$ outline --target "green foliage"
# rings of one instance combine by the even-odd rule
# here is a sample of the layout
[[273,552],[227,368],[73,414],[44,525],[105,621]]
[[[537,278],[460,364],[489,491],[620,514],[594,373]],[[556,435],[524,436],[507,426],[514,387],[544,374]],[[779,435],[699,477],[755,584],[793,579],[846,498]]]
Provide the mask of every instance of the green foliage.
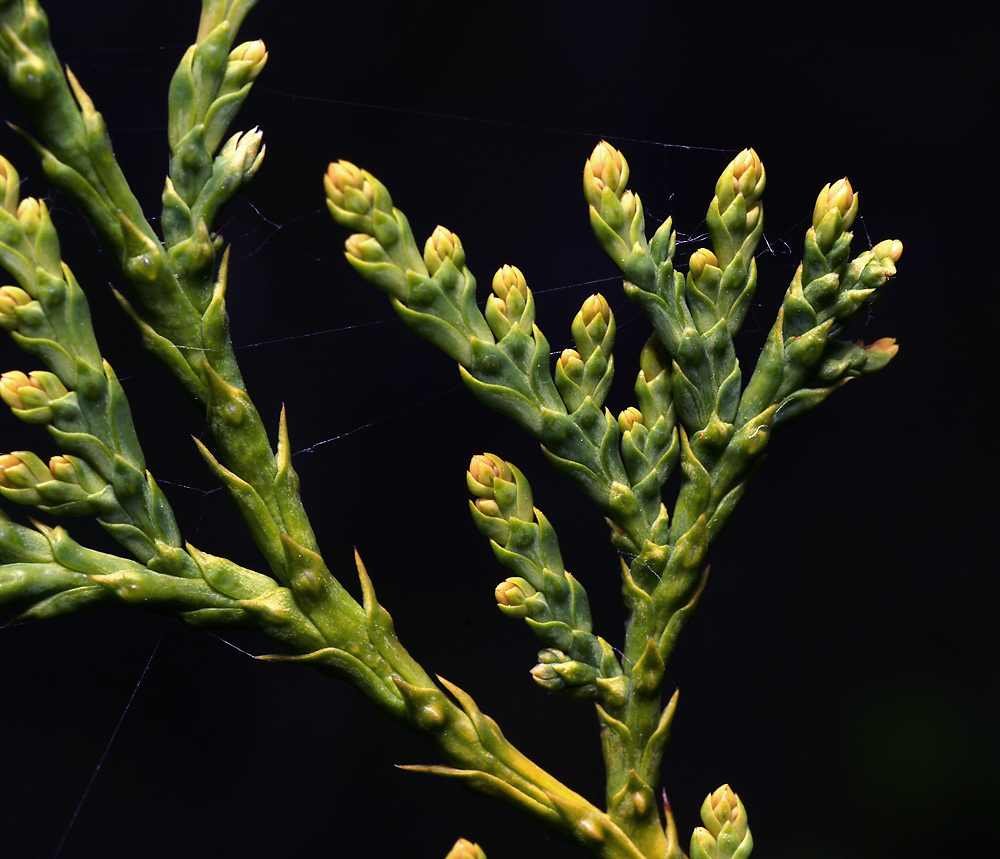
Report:
[[[707,583],[706,559],[776,431],[809,412],[845,381],[883,368],[897,352],[892,339],[865,345],[838,339],[878,299],[902,252],[896,240],[849,258],[858,198],[845,177],[819,193],[802,260],[747,384],[733,345],[757,290],[755,251],[763,232],[764,167],[753,149],[741,151],[723,170],[705,216],[712,247],[695,250],[685,272],[675,269],[676,234],[669,218],[647,237],[642,200],[628,188],[629,164],[609,143],[599,143],[584,168],[584,193],[596,239],[624,274],[624,289],[651,326],[634,386],[635,402],[615,415],[606,405],[614,375],[615,318],[603,295],[587,297],[570,325],[574,343],[552,363],[549,344],[536,322],[536,299],[518,267],[500,267],[481,311],[463,243],[445,227],[435,229],[421,252],[407,220],[375,176],[345,161],[330,164],[324,182],[329,210],[337,223],[354,231],[345,243],[348,262],[385,294],[406,325],[456,360],[472,394],[537,438],[550,462],[604,513],[621,560],[622,593],[629,620],[620,651],[594,631],[585,585],[565,569],[554,527],[533,502],[529,481],[517,467],[492,453],[473,457],[467,474],[472,518],[511,575],[494,590],[499,609],[526,624],[543,645],[531,674],[537,686],[595,704],[607,774],[606,809],[599,809],[522,755],[467,693],[441,677],[434,680],[400,643],[359,556],[360,605],[328,568],[300,497],[284,410],[275,451],[241,376],[230,340],[225,306],[229,269],[214,219],[258,170],[265,152],[260,131],[228,131],[268,58],[262,41],[235,44],[238,26],[257,0],[204,0],[197,40],[184,54],[168,90],[170,162],[157,235],[117,165],[101,113],[51,48],[46,15],[35,0],[0,2],[0,67],[35,128],[30,140],[49,179],[84,212],[120,271],[128,296],[118,296],[146,344],[204,415],[209,437],[197,447],[242,516],[269,569],[254,571],[185,543],[168,500],[147,468],[125,394],[95,339],[84,290],[62,258],[57,232],[44,202],[20,198],[18,172],[0,158],[0,263],[18,283],[0,288],[0,326],[47,369],[3,374],[0,395],[17,418],[46,428],[61,452],[46,463],[29,450],[0,455],[0,493],[8,501],[59,517],[93,516],[122,547],[120,557],[81,546],[63,528],[0,518],[0,605],[24,619],[50,618],[91,608],[139,605],[202,628],[248,627],[269,636],[288,651],[262,658],[311,665],[354,684],[384,712],[422,734],[448,765],[409,768],[448,776],[516,807],[595,857],[683,857],[670,806],[659,802],[663,756],[678,698],[663,702],[664,668]],[[744,806],[726,784],[707,798],[691,843],[691,857],[747,857],[753,847]],[[483,859],[480,847],[459,839],[448,857]],[[673,475],[680,490],[670,506],[663,491]]]

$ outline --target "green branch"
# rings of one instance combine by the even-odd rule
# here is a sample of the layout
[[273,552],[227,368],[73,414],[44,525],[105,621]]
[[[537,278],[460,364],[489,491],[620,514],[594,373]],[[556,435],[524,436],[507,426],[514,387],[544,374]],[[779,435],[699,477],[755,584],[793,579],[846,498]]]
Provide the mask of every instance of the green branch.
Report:
[[[95,518],[127,552],[127,557],[82,547],[63,527],[18,524],[0,512],[0,608],[20,611],[19,619],[47,619],[96,607],[141,606],[199,628],[255,628],[284,649],[261,660],[307,664],[352,683],[387,714],[421,734],[446,763],[405,768],[443,775],[510,804],[593,856],[605,859],[684,859],[670,804],[659,799],[663,761],[679,693],[664,701],[667,666],[708,582],[707,554],[741,498],[775,431],[807,413],[846,381],[884,368],[898,350],[888,337],[869,345],[838,339],[879,298],[901,255],[901,243],[888,239],[851,260],[850,244],[859,201],[846,177],[820,191],[802,258],[747,385],[733,344],[757,290],[755,252],[763,232],[764,167],[753,149],[742,150],[723,170],[705,216],[711,245],[690,255],[686,273],[675,267],[676,235],[670,218],[647,238],[642,201],[628,188],[629,164],[608,142],[599,143],[585,164],[583,190],[595,236],[624,275],[624,290],[651,325],[633,388],[636,404],[610,411],[617,323],[606,298],[588,296],[569,326],[574,344],[555,360],[536,320],[535,298],[520,269],[506,264],[495,273],[483,311],[460,238],[439,225],[420,249],[407,220],[377,178],[344,160],[330,165],[324,183],[330,213],[354,234],[345,241],[348,263],[388,297],[405,324],[454,359],[472,394],[537,438],[550,462],[573,481],[606,517],[619,561],[627,628],[620,649],[594,632],[585,581],[566,571],[554,526],[535,505],[523,472],[494,453],[473,456],[467,474],[472,518],[510,575],[493,591],[501,612],[524,623],[543,645],[530,674],[538,687],[595,704],[607,779],[603,812],[519,752],[465,690],[426,671],[404,648],[359,556],[355,558],[363,598],[360,605],[330,572],[302,504],[285,411],[280,415],[275,451],[244,383],[230,341],[226,303],[228,256],[214,222],[260,167],[265,150],[259,130],[229,131],[268,57],[263,41],[236,43],[237,30],[257,0],[204,0],[198,34],[174,73],[167,98],[169,159],[157,235],[119,168],[103,118],[77,78],[58,62],[38,0],[0,0],[0,71],[36,128],[22,134],[38,153],[47,178],[80,207],[119,266],[128,296],[118,295],[144,341],[205,415],[211,443],[195,442],[209,469],[227,490],[269,572],[254,571],[185,543],[166,495],[147,469],[127,399],[96,341],[83,288],[61,256],[57,233],[45,203],[21,196],[15,167],[0,157],[0,263],[17,283],[0,287],[0,327],[46,368],[0,375],[0,397],[20,420],[46,428],[60,451],[46,462],[29,449],[0,454],[0,497],[50,516]],[[691,842],[691,859],[745,859],[753,848],[744,806],[726,784],[707,797]],[[486,859],[481,847],[460,838],[447,859]],[[679,492],[670,506],[663,491],[679,466]]]

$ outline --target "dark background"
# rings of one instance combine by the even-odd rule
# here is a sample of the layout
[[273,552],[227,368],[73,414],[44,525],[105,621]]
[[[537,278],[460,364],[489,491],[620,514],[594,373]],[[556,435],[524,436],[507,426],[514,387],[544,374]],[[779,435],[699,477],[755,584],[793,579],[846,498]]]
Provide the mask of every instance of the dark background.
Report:
[[[997,97],[996,27],[954,8],[947,17],[907,4],[906,13],[671,3],[390,3],[293,5],[266,0],[249,16],[241,37],[266,39],[271,59],[234,128],[262,127],[269,150],[257,179],[220,219],[234,252],[228,304],[249,390],[272,428],[285,402],[303,490],[329,564],[357,594],[350,549],[357,545],[404,642],[425,666],[469,690],[522,750],[594,802],[604,804],[596,720],[588,706],[542,693],[528,678],[537,642],[495,609],[492,588],[506,575],[468,519],[464,471],[471,455],[487,449],[519,464],[560,535],[566,564],[588,587],[598,633],[620,644],[619,573],[600,518],[511,423],[494,417],[465,391],[451,362],[411,334],[342,258],[343,231],[325,213],[320,180],[328,160],[347,157],[386,182],[421,242],[439,222],[459,232],[484,298],[494,269],[507,262],[521,266],[536,294],[538,321],[556,350],[570,345],[569,321],[590,292],[601,289],[618,315],[618,379],[608,404],[616,412],[630,403],[636,357],[649,329],[623,297],[614,267],[592,239],[580,190],[581,165],[603,135],[624,151],[652,226],[673,214],[685,259],[699,244],[716,176],[738,149],[752,144],[767,165],[766,224],[756,303],[738,343],[747,375],[794,269],[818,189],[846,173],[862,196],[855,251],[889,236],[905,243],[899,274],[857,338],[898,337],[900,355],[884,373],[848,385],[805,422],[780,435],[712,557],[712,580],[667,676],[682,691],[664,778],[686,844],[704,794],[728,780],[746,802],[760,856],[853,859],[981,854],[998,793],[996,559],[989,555],[995,503],[995,278],[986,273],[997,252],[991,210],[997,179],[984,142]],[[218,639],[133,610],[0,629],[0,853],[51,858],[134,690],[134,699],[59,856],[443,856],[459,835],[481,842],[491,858],[579,855],[503,805],[391,765],[435,760],[419,740],[385,718],[351,688],[309,670],[256,663]],[[190,443],[200,418],[149,358],[109,293],[120,281],[76,210],[48,189],[28,147],[4,130],[0,147],[26,178],[23,194],[47,195],[70,263],[89,295],[106,355],[124,380],[151,469],[168,491],[188,540],[257,568],[259,559]],[[148,212],[155,214],[167,162],[164,97],[170,73],[197,29],[198,4],[109,1],[101,4],[48,3],[55,45],[107,118],[119,159]],[[55,452],[44,435],[8,416],[0,419],[4,448]],[[98,529],[73,521],[72,533],[88,545],[108,546]],[[263,638],[224,636],[252,654],[270,651]],[[2,369],[34,367],[5,342]],[[2,116],[23,120],[3,93]]]

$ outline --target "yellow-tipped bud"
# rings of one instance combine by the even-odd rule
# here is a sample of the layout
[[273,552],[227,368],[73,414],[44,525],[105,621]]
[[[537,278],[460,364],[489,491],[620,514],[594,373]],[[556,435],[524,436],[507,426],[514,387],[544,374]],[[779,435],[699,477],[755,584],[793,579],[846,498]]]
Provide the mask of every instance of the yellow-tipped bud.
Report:
[[523,298],[527,296],[527,284],[522,272],[517,266],[506,265],[498,269],[493,278],[492,287],[494,294],[501,300],[506,302],[511,289],[516,289]]
[[624,217],[627,223],[631,223],[637,211],[638,199],[630,190],[626,190],[621,197],[620,201]]
[[38,483],[42,483],[52,480],[52,475],[45,464],[34,454],[29,452],[20,451],[16,452],[0,455],[0,486],[13,489],[25,489],[34,488]]
[[424,260],[430,275],[433,276],[447,260],[451,260],[456,268],[461,268],[465,260],[465,254],[458,236],[446,228],[439,225],[435,229],[425,244],[424,253]]
[[14,485],[7,471],[15,469],[22,464],[20,459],[12,454],[2,454],[0,457],[0,485],[12,489]]
[[572,367],[578,362],[582,365],[582,358],[577,350],[570,348],[566,348],[561,354],[557,362],[561,366],[564,371],[568,371]]
[[818,196],[814,210],[813,221],[814,228],[818,229],[828,213],[835,210],[840,213],[842,228],[846,230],[852,225],[858,210],[858,195],[854,193],[849,180],[845,177],[832,184],[827,184]]
[[862,342],[855,343],[865,351],[863,361],[854,363],[854,368],[864,374],[876,372],[889,364],[900,350],[894,338],[882,338],[872,343],[867,345]]
[[766,174],[762,163],[756,152],[751,148],[742,150],[725,168],[716,185],[716,195],[720,212],[727,210],[737,196],[742,194],[748,215],[753,211],[764,190],[766,179]]
[[585,367],[582,357],[578,351],[574,349],[568,348],[562,352],[557,360],[558,367],[571,379],[578,382],[582,379]]
[[229,55],[229,63],[247,64],[242,72],[248,82],[254,80],[260,73],[266,63],[268,55],[264,42],[260,39],[242,43],[234,48]]
[[577,350],[586,362],[598,347],[602,348],[605,359],[610,356],[614,341],[614,330],[613,315],[606,299],[598,293],[587,298],[570,326]]
[[[37,265],[59,280],[63,279],[63,274],[58,237],[49,215],[48,207],[45,202],[32,198],[25,198],[17,205],[16,216],[21,228],[33,249],[35,258],[32,264]],[[4,241],[8,244],[13,243],[9,234]]]
[[75,467],[71,460],[62,455],[56,455],[50,458],[48,465],[49,471],[56,480],[67,483],[79,484],[80,480]]
[[19,410],[46,408],[52,400],[66,395],[68,391],[55,374],[44,371],[34,371],[29,375],[16,370],[4,373],[0,378],[0,397],[11,409]]
[[605,141],[601,141],[594,149],[588,163],[591,173],[599,188],[609,188],[618,195],[619,190],[624,188],[627,183],[629,172],[628,164],[622,153]]
[[494,454],[485,453],[472,458],[466,476],[467,486],[472,496],[471,507],[474,521],[481,532],[504,547],[511,536],[509,522],[515,518],[529,524],[534,518],[531,489],[523,475],[517,469]]
[[[379,240],[367,232],[359,232],[351,235],[345,241],[345,254],[352,265],[371,283],[397,300],[407,302],[410,292],[405,274]],[[357,221],[372,221],[367,216],[349,215],[348,217]],[[335,208],[333,203],[328,201],[331,210]],[[345,210],[339,210],[342,215]]]
[[513,474],[507,463],[498,457],[488,454],[481,454],[473,457],[467,472],[467,482],[470,492],[479,499],[492,499],[494,493],[493,488],[494,480],[498,479],[511,483],[514,479]]
[[40,203],[36,198],[29,198],[22,199],[17,208],[16,217],[25,233],[30,236],[38,229],[40,223],[42,208],[45,203]]
[[46,464],[34,453],[27,451],[17,451],[0,456],[0,494],[17,503],[37,506],[57,512],[80,514],[102,514],[118,507],[118,503],[110,486],[82,461],[70,456],[56,455]]
[[701,816],[704,827],[695,828],[692,837],[690,854],[693,859],[720,859],[724,856],[730,859],[745,859],[752,853],[753,839],[748,826],[745,808],[733,790],[726,784],[707,797],[701,808]]
[[[600,211],[604,190],[609,189],[618,199],[623,197],[629,174],[628,164],[623,155],[606,141],[602,141],[594,149],[584,168],[584,192],[588,204]],[[634,199],[632,203],[634,209]]]
[[366,248],[367,242],[375,240],[365,234],[351,234],[345,241],[345,251],[347,255],[359,259],[365,259]]
[[539,662],[530,672],[536,683],[550,691],[563,691],[583,700],[593,700],[598,697],[598,689],[595,682],[598,678],[598,671],[594,666],[575,660],[561,650],[551,648],[538,652]]
[[554,376],[557,389],[569,413],[575,412],[583,403],[587,395],[582,388],[586,373],[586,364],[581,354],[575,349],[565,349],[557,360]]
[[718,839],[723,832],[728,830],[741,839],[747,838],[749,831],[745,808],[737,795],[728,784],[724,784],[707,797],[701,809],[701,817],[706,828]]
[[17,171],[8,160],[0,156],[0,205],[11,214],[15,213],[18,205],[20,180]]
[[345,159],[330,164],[324,177],[324,187],[326,195],[332,204],[354,215],[369,215],[374,204],[375,194],[374,189],[364,176],[360,168]]
[[496,501],[491,498],[478,498],[473,502],[476,509],[485,516],[499,519],[503,519],[503,515]]
[[882,260],[887,259],[891,259],[894,263],[898,261],[903,251],[903,245],[901,241],[897,240],[884,240],[875,245],[871,250],[876,259]]
[[696,281],[701,278],[706,266],[718,267],[718,259],[710,249],[702,248],[697,250],[691,255],[689,263],[689,268],[692,278]]
[[864,347],[867,351],[874,352],[881,352],[887,354],[890,358],[895,356],[900,349],[896,342],[895,338],[881,338]]
[[25,406],[21,396],[22,389],[32,387],[30,378],[21,371],[14,370],[4,373],[0,378],[0,398],[11,408],[23,409]]
[[17,309],[31,302],[31,296],[19,287],[9,285],[0,287],[0,327],[13,331],[18,325]]
[[764,171],[762,162],[753,147],[740,152],[732,163],[732,177],[734,194],[742,193],[749,206],[751,198],[755,201],[759,196],[758,188],[761,184],[764,177]]
[[618,419],[619,430],[623,433],[632,431],[635,425],[643,423],[643,417],[639,409],[633,406],[630,406],[619,414]]
[[459,838],[444,859],[486,859],[486,855],[480,846],[463,838]]
[[498,585],[495,590],[495,597],[499,607],[506,615],[519,619],[527,617],[528,613],[527,601],[537,593],[536,589],[525,579],[518,577],[511,577]]
[[611,311],[608,302],[600,293],[592,295],[586,299],[582,306],[580,311],[584,324],[589,328],[594,321],[599,318],[603,321],[604,326],[609,325],[611,318]]
[[361,261],[372,263],[384,263],[392,261],[388,255],[376,239],[364,233],[356,233],[349,236],[345,241],[345,251],[347,255]]
[[495,337],[499,340],[506,336],[512,325],[517,325],[525,333],[530,332],[534,319],[534,310],[530,300],[531,294],[522,272],[515,266],[505,265],[495,273],[492,282],[493,295],[488,295],[484,315]]
[[738,817],[737,796],[727,783],[712,793],[705,801],[711,807],[712,815],[703,821],[716,837],[726,823],[735,823]]
[[267,147],[262,144],[262,131],[255,127],[247,132],[237,132],[228,139],[216,157],[216,169],[220,169],[224,165],[233,174],[239,177],[240,181],[247,181],[255,174],[263,159]]

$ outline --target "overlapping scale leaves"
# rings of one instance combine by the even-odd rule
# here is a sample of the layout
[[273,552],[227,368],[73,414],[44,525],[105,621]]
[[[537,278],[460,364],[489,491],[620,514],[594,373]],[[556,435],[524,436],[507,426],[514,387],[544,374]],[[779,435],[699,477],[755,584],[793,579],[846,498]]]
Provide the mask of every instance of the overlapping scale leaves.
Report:
[[600,701],[620,707],[626,699],[627,682],[611,645],[593,634],[588,597],[580,583],[564,568],[555,531],[541,511],[533,507],[531,489],[524,475],[517,468],[494,455],[484,454],[472,458],[466,480],[474,499],[469,505],[476,525],[489,539],[497,559],[516,574],[497,586],[495,594],[500,609],[511,618],[524,619],[533,632],[549,647],[539,653],[539,662],[531,672],[535,682],[547,690],[565,692],[580,699]]
[[103,360],[93,333],[86,297],[69,267],[61,259],[58,237],[44,202],[29,198],[18,200],[19,177],[11,164],[0,157],[0,263],[18,282],[0,288],[0,324],[23,351],[45,363],[47,370],[9,371],[0,376],[0,396],[19,419],[46,427],[60,451],[46,461],[30,450],[0,454],[0,496],[55,516],[95,516],[134,559],[116,557],[81,547],[61,528],[28,528],[3,517],[0,521],[0,606],[23,608],[22,618],[42,619],[101,605],[137,604],[176,614],[192,625],[256,625],[254,611],[241,601],[264,600],[279,587],[277,581],[183,544],[168,501],[147,469],[123,390],[110,366]]
[[[516,806],[566,838],[609,857],[642,858],[628,835],[610,817],[521,754],[462,689],[425,671],[403,648],[358,556],[363,605],[354,600],[328,570],[301,503],[284,410],[279,421],[277,451],[272,451],[263,422],[245,388],[230,344],[225,298],[229,269],[215,222],[222,209],[256,172],[265,153],[259,130],[230,134],[228,128],[268,58],[262,41],[235,44],[236,31],[257,0],[203,0],[199,34],[173,76],[168,99],[169,172],[162,195],[161,238],[144,215],[115,158],[103,118],[76,76],[61,66],[49,40],[48,19],[36,0],[0,1],[0,69],[39,135],[30,138],[48,178],[79,206],[119,267],[129,295],[119,299],[138,326],[146,344],[205,413],[211,446],[198,441],[199,449],[242,515],[272,575],[253,571],[182,542],[167,499],[146,469],[123,390],[96,345],[83,292],[65,263],[44,202],[20,199],[14,166],[0,159],[0,261],[17,283],[0,287],[0,326],[46,369],[8,371],[0,376],[0,396],[18,418],[46,428],[60,451],[47,459],[28,449],[0,454],[0,496],[48,516],[95,516],[133,557],[97,552],[76,543],[65,529],[33,521],[30,528],[0,514],[0,608],[21,610],[20,619],[50,618],[98,606],[142,606],[202,627],[248,626],[259,629],[291,652],[260,658],[308,664],[353,683],[384,711],[422,733],[449,765],[417,768],[443,773]],[[543,409],[566,417],[566,410],[548,367],[549,346],[533,324],[533,299],[519,271],[505,267],[494,280],[494,299],[483,317],[458,236],[439,227],[419,253],[402,215],[392,209],[385,188],[348,164],[328,176],[329,199],[359,233],[348,243],[354,263],[392,295],[409,323],[462,362],[481,393],[524,422],[541,428]],[[549,595],[553,609],[529,619],[541,633],[575,692],[594,697],[577,679],[580,669],[600,668],[592,686],[608,699],[621,698],[622,674],[610,646],[590,634],[585,592],[562,569],[551,531],[530,516],[511,519],[525,573]],[[601,404],[611,380],[610,344],[599,346],[613,327],[604,299],[593,298],[576,338],[587,367],[575,384],[586,404]],[[460,840],[452,855],[483,857],[478,846]],[[596,451],[591,458],[597,482],[609,483]]]
[[[84,294],[62,256],[45,203],[19,197],[17,172],[0,158],[0,262],[16,282],[0,287],[0,327],[45,367],[0,374],[0,397],[20,420],[46,428],[59,451],[46,459],[30,449],[0,454],[0,497],[50,516],[95,516],[132,557],[122,557],[81,547],[62,527],[18,524],[0,513],[0,605],[39,620],[98,606],[142,605],[199,626],[247,625],[260,629],[293,652],[265,658],[305,663],[349,680],[388,713],[421,732],[450,765],[409,768],[449,776],[517,806],[597,857],[683,857],[669,804],[656,796],[678,693],[662,704],[666,666],[707,581],[706,554],[731,514],[774,432],[810,411],[847,380],[882,369],[898,351],[890,337],[867,345],[842,339],[851,323],[877,302],[902,253],[899,241],[885,240],[852,259],[850,248],[859,199],[846,177],[822,188],[806,235],[804,255],[747,385],[733,344],[757,291],[755,252],[763,234],[764,166],[752,148],[741,152],[723,169],[705,217],[709,241],[676,269],[677,236],[670,218],[647,237],[642,200],[628,188],[630,168],[621,152],[601,141],[584,166],[584,192],[595,237],[624,274],[624,291],[652,325],[633,390],[636,402],[613,413],[606,405],[614,378],[615,317],[604,295],[586,297],[569,327],[574,342],[553,361],[524,273],[510,264],[498,269],[482,310],[460,237],[439,225],[420,248],[406,220],[376,177],[346,161],[330,164],[324,182],[330,212],[352,234],[345,244],[349,263],[389,297],[405,324],[450,355],[473,394],[539,439],[546,455],[604,513],[621,560],[621,583],[629,617],[620,651],[594,632],[584,584],[565,570],[554,528],[535,506],[525,475],[495,453],[473,457],[467,475],[473,520],[512,575],[494,589],[499,609],[527,625],[544,644],[531,675],[542,688],[596,703],[607,775],[606,814],[520,754],[462,688],[426,673],[403,648],[359,558],[360,606],[327,569],[300,499],[284,411],[275,452],[245,387],[230,343],[225,303],[229,267],[215,223],[222,209],[259,169],[265,150],[258,129],[231,134],[228,129],[268,59],[263,41],[234,43],[239,26],[257,0],[204,0],[198,34],[173,75],[168,98],[169,165],[158,237],[119,169],[103,117],[76,76],[58,62],[38,0],[0,2],[0,67],[39,135],[30,138],[47,176],[80,207],[120,268],[130,296],[121,299],[149,347],[205,412],[212,444],[198,447],[240,511],[272,574],[256,572],[183,543],[168,501],[146,468],[122,386],[96,346]],[[692,859],[745,859],[753,846],[743,805],[726,784],[707,798],[690,846]],[[463,838],[448,856],[483,859],[483,850]],[[673,474],[680,486],[671,510],[662,495]]]
[[[552,462],[607,514],[613,545],[622,552],[623,593],[630,615],[621,659],[592,633],[583,586],[563,569],[552,526],[532,505],[530,489],[520,471],[493,453],[474,457],[468,476],[474,522],[490,539],[496,556],[516,574],[498,585],[495,596],[503,613],[526,621],[547,645],[531,675],[543,687],[599,702],[612,817],[651,855],[682,856],[668,810],[667,831],[652,823],[650,804],[676,699],[661,707],[664,666],[706,583],[705,556],[736,506],[774,431],[813,408],[844,380],[882,368],[896,354],[895,342],[887,338],[868,345],[838,340],[848,325],[877,299],[902,250],[899,241],[883,242],[852,260],[848,257],[857,198],[846,179],[825,187],[817,202],[803,259],[747,385],[733,344],[754,299],[758,278],[754,254],[763,234],[764,167],[754,149],[742,150],[723,170],[705,217],[710,245],[690,254],[686,273],[675,269],[677,237],[669,218],[647,239],[642,201],[627,187],[630,169],[622,153],[601,141],[584,166],[584,192],[595,237],[624,274],[624,290],[652,325],[634,388],[637,403],[614,416],[604,405],[614,376],[615,319],[604,296],[588,297],[571,325],[574,347],[563,350],[550,370],[549,345],[537,325],[535,300],[520,269],[507,265],[496,273],[483,313],[476,304],[474,279],[466,264],[465,249],[454,233],[438,226],[420,257],[407,221],[376,177],[346,161],[331,164],[325,181],[329,209],[337,222],[356,231],[346,242],[347,259],[366,279],[390,295],[393,306],[410,328],[458,361],[462,377],[475,395],[537,437]],[[672,512],[664,502],[662,490],[679,462],[680,490]],[[710,808],[735,808],[724,790]],[[735,855],[748,855],[751,844],[747,831]],[[729,828],[709,833],[729,845]],[[709,850],[709,841],[698,835],[699,856]]]

